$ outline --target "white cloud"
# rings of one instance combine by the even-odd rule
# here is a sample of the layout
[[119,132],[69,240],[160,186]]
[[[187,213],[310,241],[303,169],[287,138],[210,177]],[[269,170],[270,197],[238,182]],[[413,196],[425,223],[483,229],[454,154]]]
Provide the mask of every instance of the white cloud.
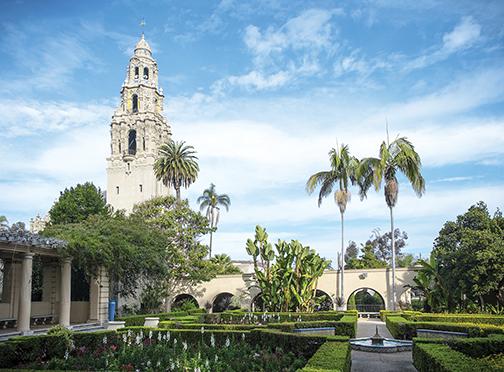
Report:
[[113,109],[111,106],[97,103],[89,103],[79,104],[71,102],[57,101],[48,101],[13,99],[0,100],[0,106],[7,108],[6,110],[2,110],[2,121],[0,122],[1,136],[11,137],[31,135],[37,135],[43,133],[59,132],[73,128],[92,125],[98,123],[106,124],[110,119]]
[[244,75],[238,76],[232,76],[228,77],[227,81],[232,85],[236,85],[248,87],[251,87],[258,90],[262,90],[266,89],[275,88],[285,85],[292,77],[291,73],[284,71],[280,71],[270,75],[265,75],[261,72],[259,72],[254,70]]
[[403,68],[404,71],[409,71],[426,67],[449,58],[452,54],[469,48],[475,45],[479,41],[481,32],[481,26],[471,17],[463,17],[459,23],[455,26],[453,30],[443,35],[443,42],[442,46],[437,48],[433,51],[426,52],[405,64]]
[[461,19],[460,23],[456,25],[454,29],[450,32],[443,35],[443,49],[447,52],[454,52],[460,50],[465,49],[471,46],[479,39],[481,31],[481,26],[477,23],[476,23],[472,17],[468,16]]

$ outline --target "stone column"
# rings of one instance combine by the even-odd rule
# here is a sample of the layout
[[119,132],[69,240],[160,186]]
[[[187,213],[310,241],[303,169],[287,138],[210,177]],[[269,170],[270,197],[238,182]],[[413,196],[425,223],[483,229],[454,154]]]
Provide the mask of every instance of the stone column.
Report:
[[31,302],[32,280],[33,253],[25,253],[22,258],[21,271],[20,291],[18,311],[17,326],[18,330],[23,334],[29,333],[30,331]]
[[60,294],[59,324],[66,327],[70,325],[70,318],[71,296],[71,258],[63,258],[61,262]]

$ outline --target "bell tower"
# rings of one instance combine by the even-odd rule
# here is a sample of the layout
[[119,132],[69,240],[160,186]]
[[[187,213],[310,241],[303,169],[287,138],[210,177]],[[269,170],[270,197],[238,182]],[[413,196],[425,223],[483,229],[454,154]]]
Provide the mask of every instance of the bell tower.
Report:
[[143,35],[135,46],[134,53],[130,59],[126,74],[126,78],[121,89],[121,102],[112,117],[111,128],[111,155],[107,159],[107,202],[116,210],[125,210],[128,214],[136,204],[157,196],[169,195],[169,189],[155,178],[153,166],[158,154],[158,149],[161,144],[167,142],[171,136],[171,129],[166,119],[163,115],[163,103],[164,97],[162,89],[158,84],[158,68],[150,47]]

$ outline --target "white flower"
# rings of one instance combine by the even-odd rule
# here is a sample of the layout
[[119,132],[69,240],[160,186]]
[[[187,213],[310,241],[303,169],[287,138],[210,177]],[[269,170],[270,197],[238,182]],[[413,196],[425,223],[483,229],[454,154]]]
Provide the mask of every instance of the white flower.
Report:
[[162,335],[161,332],[158,332],[157,338],[160,343],[162,339]]
[[213,333],[212,332],[210,340],[211,346],[212,348],[215,347],[215,338]]
[[153,334],[151,330],[150,329],[148,338],[151,339],[152,339]]
[[140,336],[143,340],[144,335],[142,330],[140,330]]
[[170,339],[170,332],[168,331],[166,335],[166,340],[169,341]]
[[205,362],[205,367],[208,369],[210,365],[210,363],[208,359],[206,359]]
[[128,330],[127,334],[128,338],[131,337],[131,330]]
[[156,364],[157,367],[160,367],[161,363],[161,362],[159,359]]
[[246,340],[245,339],[245,335],[243,332],[241,336],[242,336],[242,341]]
[[175,337],[173,342],[174,346],[178,345],[177,344],[177,340]]
[[104,336],[102,342],[103,344],[107,344],[107,338],[108,337]]
[[149,359],[146,364],[148,368],[149,367],[151,366],[151,362]]
[[216,354],[215,356],[215,362],[219,361],[218,360],[218,356]]
[[138,346],[141,342],[141,338],[140,335],[137,335],[135,339],[135,342]]
[[126,343],[127,341],[127,335],[125,334],[123,334],[122,337],[123,342]]
[[230,346],[230,340],[227,336],[225,343],[225,346],[228,347]]
[[197,366],[194,370],[194,372],[201,372],[200,368],[198,367]]
[[172,360],[170,363],[170,369],[173,370],[175,369],[175,365]]
[[68,350],[66,350],[64,355],[64,359],[67,360],[69,358],[69,354]]
[[201,332],[203,335],[204,331],[204,327],[201,327]]
[[187,351],[187,346],[188,348],[187,342],[183,341],[185,342],[182,342],[184,352],[185,351]]

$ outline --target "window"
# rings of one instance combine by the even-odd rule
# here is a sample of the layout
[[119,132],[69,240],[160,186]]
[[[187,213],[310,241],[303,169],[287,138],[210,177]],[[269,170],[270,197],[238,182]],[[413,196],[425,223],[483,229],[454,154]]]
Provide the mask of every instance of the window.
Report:
[[144,73],[143,71],[144,79],[147,80],[149,79],[149,69],[146,67],[144,67]]
[[119,153],[123,152],[122,151],[122,148],[120,140],[118,143]]
[[129,131],[128,140],[128,154],[133,155],[137,154],[136,153],[137,146],[136,143],[136,132],[135,130],[131,130]]
[[139,77],[139,67],[135,67],[135,79],[138,79]]
[[134,112],[138,112],[138,95],[134,94],[132,97],[132,111]]
[[116,186],[116,194],[119,194],[119,186]]
[[143,140],[143,149],[145,152],[146,148],[146,143],[145,138],[144,136],[142,142]]
[[141,192],[143,192],[143,187],[141,183],[139,186],[140,193]]

